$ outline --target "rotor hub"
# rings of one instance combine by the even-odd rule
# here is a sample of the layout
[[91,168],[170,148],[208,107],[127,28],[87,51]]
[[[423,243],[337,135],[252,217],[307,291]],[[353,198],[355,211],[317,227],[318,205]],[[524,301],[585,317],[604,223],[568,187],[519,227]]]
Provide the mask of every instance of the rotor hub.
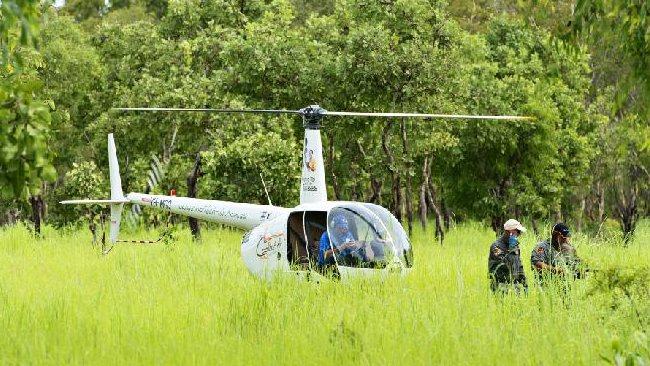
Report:
[[306,129],[319,130],[321,126],[321,121],[327,111],[318,105],[311,105],[307,107],[299,110],[299,111],[303,118],[303,125]]

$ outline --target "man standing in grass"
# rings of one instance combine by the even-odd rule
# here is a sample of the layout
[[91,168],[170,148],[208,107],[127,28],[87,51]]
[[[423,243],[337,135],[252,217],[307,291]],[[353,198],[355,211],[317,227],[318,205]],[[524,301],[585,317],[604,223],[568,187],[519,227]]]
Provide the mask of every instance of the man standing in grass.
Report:
[[531,254],[531,264],[534,271],[538,276],[567,275],[577,278],[581,278],[580,261],[576,254],[575,248],[570,244],[571,234],[568,226],[561,222],[554,225],[552,231],[551,239],[540,242],[533,250]]
[[521,223],[514,219],[509,219],[504,225],[504,234],[491,245],[488,261],[488,267],[492,291],[507,292],[512,286],[517,294],[521,291],[527,291],[527,283],[520,256],[520,251],[518,237],[527,230]]

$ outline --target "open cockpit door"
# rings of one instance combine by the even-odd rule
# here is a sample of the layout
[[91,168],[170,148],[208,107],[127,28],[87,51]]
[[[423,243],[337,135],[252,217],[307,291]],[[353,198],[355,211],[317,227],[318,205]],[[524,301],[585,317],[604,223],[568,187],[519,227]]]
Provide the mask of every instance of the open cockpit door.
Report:
[[298,270],[316,270],[320,238],[326,230],[327,211],[297,211],[290,214],[287,224],[288,239],[287,252],[287,257],[291,268]]

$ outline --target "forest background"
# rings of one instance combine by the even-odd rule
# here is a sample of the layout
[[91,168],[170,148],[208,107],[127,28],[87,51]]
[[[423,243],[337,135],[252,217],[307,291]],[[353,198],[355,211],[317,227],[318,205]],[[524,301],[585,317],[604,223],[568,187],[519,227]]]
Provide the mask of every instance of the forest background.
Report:
[[[617,229],[625,237],[632,235],[638,219],[648,216],[650,195],[650,31],[647,2],[639,0],[516,1],[460,0],[311,1],[303,0],[248,1],[244,0],[69,0],[60,8],[33,0],[4,0],[0,6],[0,76],[0,225],[31,221],[38,232],[41,221],[60,227],[97,219],[99,208],[71,208],[57,204],[61,199],[105,197],[108,192],[106,134],[115,132],[124,190],[167,194],[174,188],[181,195],[233,201],[267,203],[260,175],[264,177],[274,205],[297,205],[302,144],[302,122],[285,117],[191,114],[131,114],[111,112],[110,108],[131,106],[298,109],[316,103],[329,110],[528,115],[533,121],[487,122],[435,120],[327,119],[323,129],[329,199],[373,202],[386,206],[411,229],[414,223],[436,222],[432,231],[440,240],[455,221],[482,220],[497,230],[508,217],[525,218],[537,232],[543,222],[566,220],[581,230]],[[160,213],[140,212],[135,206],[127,220],[152,226],[164,220]]]

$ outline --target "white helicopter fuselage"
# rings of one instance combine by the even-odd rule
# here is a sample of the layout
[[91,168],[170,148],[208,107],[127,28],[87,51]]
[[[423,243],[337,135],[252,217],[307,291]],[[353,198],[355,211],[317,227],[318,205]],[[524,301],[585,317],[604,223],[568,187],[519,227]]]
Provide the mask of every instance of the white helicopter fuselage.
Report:
[[320,128],[320,121],[325,116],[391,118],[425,118],[508,120],[530,120],[530,117],[511,116],[458,115],[392,112],[361,112],[328,111],[315,104],[299,110],[275,110],[147,107],[114,108],[119,111],[143,111],[158,112],[290,114],[302,116],[305,133],[300,191],[300,205],[294,208],[284,208],[271,205],[260,205],[212,200],[132,193],[125,196],[122,191],[115,145],[112,134],[108,135],[108,144],[111,197],[105,200],[72,200],[61,202],[67,204],[110,204],[111,214],[109,241],[117,243],[123,205],[127,203],[136,204],[248,230],[244,236],[241,249],[243,260],[251,273],[261,277],[267,277],[278,271],[333,273],[343,278],[352,276],[394,272],[406,273],[413,263],[411,244],[402,226],[389,211],[378,205],[356,202],[332,202],[327,200]]
[[[388,237],[391,243],[398,243],[401,250],[407,238],[404,233],[397,232],[401,227],[389,212],[377,205],[345,201],[329,201],[302,204],[293,208],[287,208],[270,205],[260,205],[222,201],[137,193],[128,193],[125,198],[130,203],[246,230],[241,243],[241,253],[243,261],[250,272],[258,277],[269,278],[277,272],[295,272],[299,274],[309,272],[323,272],[318,260],[322,236],[329,226],[327,218],[331,212],[344,211],[353,222],[355,217],[359,217],[357,226],[370,222]],[[394,272],[396,268],[405,270],[411,265],[397,260],[380,269],[346,265],[335,257],[334,265],[341,278],[386,272],[388,267]],[[332,241],[333,246],[338,244]]]
[[[293,208],[182,197],[136,193],[123,194],[115,144],[112,133],[108,135],[108,145],[111,198],[107,200],[71,200],[61,202],[67,204],[109,204],[111,209],[110,235],[108,240],[117,243],[123,205],[129,203],[247,230],[241,245],[242,259],[251,273],[257,276],[268,278],[278,271],[293,271],[297,273],[324,272],[335,272],[342,278],[358,275],[406,270],[412,266],[412,254],[410,244],[402,227],[388,211],[380,206],[365,203],[328,201],[325,180],[320,129],[319,123],[306,123],[300,190],[300,205]],[[337,223],[345,222],[345,229],[339,229]]]

